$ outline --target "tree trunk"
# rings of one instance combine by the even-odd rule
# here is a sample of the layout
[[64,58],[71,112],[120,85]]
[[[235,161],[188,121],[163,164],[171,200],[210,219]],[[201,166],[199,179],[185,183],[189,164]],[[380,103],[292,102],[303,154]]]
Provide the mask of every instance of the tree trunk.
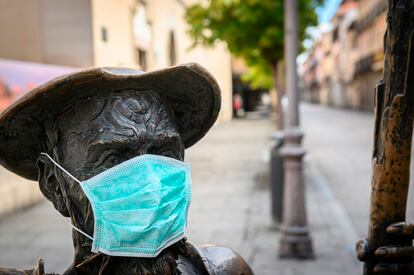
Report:
[[368,236],[368,245],[369,249],[367,262],[364,267],[364,274],[373,275],[373,269],[375,265],[374,251],[380,246],[389,245],[410,245],[411,240],[392,237],[386,234],[386,229],[391,223],[404,221],[405,217],[409,182],[411,146],[413,127],[414,91],[414,54],[413,50],[414,16],[414,0],[389,0],[388,17],[388,26],[384,41],[385,53],[385,59],[383,81],[379,83],[376,89],[376,119],[375,124],[372,172],[372,188],[370,212],[370,220]]
[[273,62],[271,67],[272,69],[272,76],[275,89],[276,93],[276,113],[277,117],[276,122],[276,126],[278,130],[283,130],[284,118],[282,103],[282,95],[283,95],[281,82],[278,76],[278,62]]

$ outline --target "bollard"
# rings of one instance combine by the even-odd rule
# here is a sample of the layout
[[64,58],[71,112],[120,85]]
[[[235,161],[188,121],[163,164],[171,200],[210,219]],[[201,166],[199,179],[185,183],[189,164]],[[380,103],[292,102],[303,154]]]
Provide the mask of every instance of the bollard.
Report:
[[282,222],[283,204],[284,183],[283,170],[283,158],[280,153],[280,150],[283,145],[283,132],[275,132],[272,136],[272,140],[276,140],[275,146],[271,149],[270,171],[271,209],[272,217],[276,228],[278,228]]

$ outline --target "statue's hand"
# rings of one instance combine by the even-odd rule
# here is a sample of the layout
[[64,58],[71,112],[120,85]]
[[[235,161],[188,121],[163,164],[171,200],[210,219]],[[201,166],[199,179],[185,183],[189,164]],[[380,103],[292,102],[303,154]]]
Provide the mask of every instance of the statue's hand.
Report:
[[[379,263],[374,267],[374,272],[381,274],[414,274],[414,246],[383,246],[375,250],[374,255],[378,260]],[[397,236],[402,236],[413,239],[414,237],[414,224],[410,224],[402,222],[393,224],[386,229],[387,233]],[[361,240],[357,243],[356,250],[358,259],[363,262],[367,261],[368,244],[366,240]],[[403,262],[407,262],[408,259],[409,263],[400,263]]]

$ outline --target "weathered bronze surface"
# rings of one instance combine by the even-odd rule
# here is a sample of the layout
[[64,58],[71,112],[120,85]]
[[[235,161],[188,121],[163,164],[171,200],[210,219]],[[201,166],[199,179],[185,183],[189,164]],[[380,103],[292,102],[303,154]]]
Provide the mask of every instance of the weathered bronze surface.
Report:
[[212,75],[202,67],[196,64],[187,64],[162,70],[145,73],[133,69],[105,68],[96,68],[58,78],[26,94],[0,115],[0,161],[3,166],[19,175],[32,180],[37,180],[38,172],[36,161],[41,151],[46,150],[44,122],[52,120],[59,116],[64,109],[76,104],[80,100],[91,96],[102,95],[116,91],[131,90],[137,90],[141,91],[152,90],[159,94],[165,104],[171,109],[182,140],[186,148],[190,147],[206,134],[217,118],[221,105],[220,89]]
[[404,252],[412,251],[412,234],[404,234],[397,232],[395,228],[404,227],[400,224],[388,227],[394,223],[405,220],[407,197],[408,192],[413,125],[414,107],[414,23],[414,0],[389,1],[388,20],[388,26],[385,38],[385,61],[383,82],[378,85],[376,91],[376,114],[373,157],[372,188],[368,241],[360,241],[357,246],[358,257],[366,262],[363,273],[367,275],[376,274],[411,274],[408,270],[413,257],[412,252],[410,257],[403,256],[391,252],[401,246],[407,248]]
[[[1,156],[3,164],[9,169],[29,178],[33,178],[31,154],[36,154],[37,173],[40,189],[44,195],[62,215],[70,218],[73,225],[93,236],[94,220],[91,205],[79,185],[58,169],[47,159],[39,155],[38,150],[46,151],[66,169],[77,178],[82,181],[94,176],[107,169],[136,156],[148,153],[166,156],[180,160],[184,160],[184,149],[194,143],[204,135],[215,121],[219,108],[216,104],[220,102],[214,79],[209,76],[197,74],[193,76],[184,73],[182,80],[180,98],[170,94],[168,90],[159,90],[160,85],[166,88],[180,85],[175,78],[173,83],[165,75],[164,84],[157,83],[151,88],[151,80],[147,79],[146,89],[141,89],[142,85],[133,85],[120,82],[115,75],[103,88],[111,90],[96,90],[94,85],[98,83],[93,77],[83,89],[83,96],[79,96],[80,90],[72,90],[75,101],[61,90],[54,91],[62,94],[52,100],[55,106],[39,105],[42,99],[36,100],[29,96],[16,105],[26,107],[19,109],[15,106],[5,112],[7,117],[0,117],[1,141],[0,152],[17,153],[18,157]],[[77,274],[244,274],[252,274],[251,269],[239,255],[229,249],[217,246],[196,248],[184,239],[167,248],[156,258],[115,257],[102,254],[91,253],[91,240],[74,230],[72,234],[75,252],[74,261],[64,274],[68,275]],[[27,121],[36,121],[39,125],[34,126],[39,133],[35,137],[26,136],[27,139],[38,139],[25,142],[19,131],[10,136],[10,127],[16,130],[27,125]],[[0,268],[0,274],[44,274],[43,262],[39,262],[38,267],[27,271]],[[206,91],[197,93],[196,103],[192,104],[191,94],[187,89],[201,89]],[[20,142],[20,148],[4,148],[7,144],[16,143],[15,138]],[[125,76],[132,72],[117,70],[123,81],[129,81]],[[45,114],[37,108],[58,109],[61,111],[51,111],[52,115]],[[24,157],[28,158],[25,164],[15,162]],[[73,81],[73,77],[69,76],[63,81]],[[87,87],[91,87],[95,92],[89,94]],[[36,113],[32,116],[28,111],[27,107]],[[55,85],[49,85],[48,89],[57,89]],[[196,68],[200,72],[199,65],[190,65]],[[24,166],[31,171],[23,171]],[[73,83],[70,88],[80,83]],[[180,106],[187,107],[182,109],[180,114]]]
[[[409,244],[405,245],[387,245],[378,247],[370,257],[378,262],[373,269],[374,274],[399,274],[401,275],[414,274],[414,265],[413,261],[414,257],[414,246]],[[404,223],[406,222],[401,222],[390,225],[386,230],[386,232],[390,238],[401,239],[414,239],[414,224]],[[368,256],[369,248],[367,240],[360,240],[357,245],[357,257],[362,261],[368,261]]]

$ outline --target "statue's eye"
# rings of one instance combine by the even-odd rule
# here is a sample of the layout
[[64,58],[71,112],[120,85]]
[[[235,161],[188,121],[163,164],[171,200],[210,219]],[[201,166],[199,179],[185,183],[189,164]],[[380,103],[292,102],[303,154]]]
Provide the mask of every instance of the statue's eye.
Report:
[[176,158],[177,156],[176,157],[176,152],[174,150],[170,149],[164,149],[166,150],[162,150],[159,155],[160,155],[172,158]]
[[116,150],[107,150],[103,152],[101,151],[97,151],[97,154],[92,154],[88,155],[90,156],[88,160],[89,163],[93,164],[94,167],[104,167],[109,168],[116,165],[120,163],[122,158],[120,156]]
[[174,148],[166,147],[154,147],[149,150],[148,151],[149,154],[152,154],[164,156],[172,158],[177,158],[178,156],[176,150],[172,149]]
[[117,165],[121,163],[121,161],[119,157],[115,155],[109,155],[99,161],[96,165],[100,167],[106,167],[104,168],[108,169]]
[[113,165],[111,166],[115,166],[119,164],[120,162],[119,158],[115,156],[109,156],[106,161],[107,163]]

